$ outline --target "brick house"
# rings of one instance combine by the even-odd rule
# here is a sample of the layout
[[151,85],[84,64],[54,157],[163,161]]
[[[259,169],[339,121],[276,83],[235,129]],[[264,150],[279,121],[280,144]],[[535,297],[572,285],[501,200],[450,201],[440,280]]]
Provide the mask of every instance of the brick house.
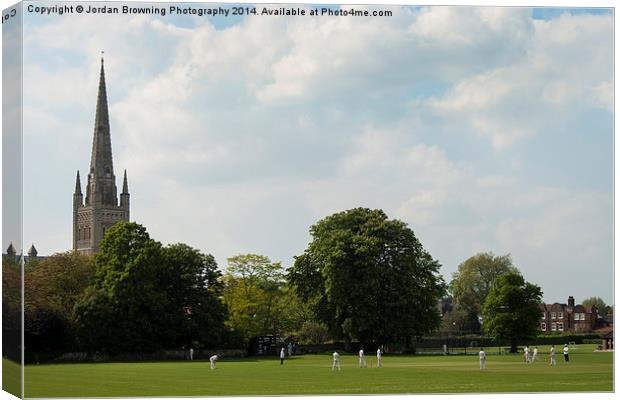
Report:
[[554,304],[540,304],[541,314],[540,328],[543,333],[567,332],[580,333],[592,332],[596,327],[597,323],[598,311],[595,305],[587,308],[581,305],[576,305],[573,296],[569,296],[568,300],[568,304],[552,303]]

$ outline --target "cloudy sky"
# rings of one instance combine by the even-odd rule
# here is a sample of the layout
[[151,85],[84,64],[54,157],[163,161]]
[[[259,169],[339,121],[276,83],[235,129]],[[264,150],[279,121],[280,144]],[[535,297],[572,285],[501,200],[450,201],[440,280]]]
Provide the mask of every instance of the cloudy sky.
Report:
[[448,281],[460,262],[479,252],[510,253],[527,280],[541,285],[546,302],[565,302],[570,294],[579,301],[594,295],[613,303],[613,16],[610,10],[467,7],[390,7],[392,18],[300,17],[213,18],[184,16],[70,15],[48,17],[25,14],[24,71],[24,232],[26,249],[33,242],[42,255],[71,249],[72,199],[76,170],[87,176],[92,138],[100,53],[104,49],[115,172],[120,190],[123,169],[127,169],[131,199],[131,219],[145,225],[152,237],[164,243],[184,242],[216,257],[221,268],[232,255],[250,252],[265,255],[288,266],[309,244],[309,226],[329,214],[355,207],[382,208],[390,217],[406,221],[430,253],[441,262],[443,275]]

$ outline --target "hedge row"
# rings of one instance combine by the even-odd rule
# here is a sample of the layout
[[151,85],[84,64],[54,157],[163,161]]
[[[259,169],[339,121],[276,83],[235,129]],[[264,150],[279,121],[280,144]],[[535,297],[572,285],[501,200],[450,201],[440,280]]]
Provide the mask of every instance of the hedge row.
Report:
[[[468,335],[459,337],[455,336],[441,337],[426,337],[415,342],[414,346],[419,349],[441,347],[444,343],[451,347],[460,347],[481,346],[487,347],[498,346],[510,346],[509,341],[495,340],[496,339],[480,336]],[[593,333],[587,334],[562,333],[562,334],[539,335],[535,338],[517,343],[520,345],[526,344],[531,345],[542,345],[551,344],[562,345],[571,342],[575,342],[575,344],[601,344],[602,335]]]

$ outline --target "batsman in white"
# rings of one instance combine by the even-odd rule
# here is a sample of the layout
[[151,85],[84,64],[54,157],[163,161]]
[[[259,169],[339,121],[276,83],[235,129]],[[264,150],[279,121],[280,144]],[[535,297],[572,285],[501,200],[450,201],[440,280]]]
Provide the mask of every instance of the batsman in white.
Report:
[[382,365],[382,357],[383,351],[382,353],[381,347],[378,347],[377,352],[377,367],[381,367]]

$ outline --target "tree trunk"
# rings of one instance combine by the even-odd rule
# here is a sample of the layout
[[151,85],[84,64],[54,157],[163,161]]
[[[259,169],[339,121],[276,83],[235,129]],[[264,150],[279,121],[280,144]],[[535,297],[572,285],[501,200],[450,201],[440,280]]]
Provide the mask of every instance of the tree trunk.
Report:
[[510,352],[513,353],[517,353],[517,343],[516,339],[511,339],[511,347]]

